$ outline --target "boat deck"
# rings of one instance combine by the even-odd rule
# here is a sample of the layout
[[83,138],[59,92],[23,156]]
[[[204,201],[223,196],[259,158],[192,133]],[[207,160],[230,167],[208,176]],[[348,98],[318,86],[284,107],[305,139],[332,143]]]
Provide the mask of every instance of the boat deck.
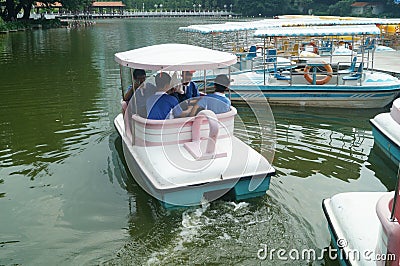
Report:
[[[367,260],[366,256],[360,256],[366,252],[374,252],[378,241],[378,234],[380,226],[380,222],[376,212],[376,204],[381,197],[392,192],[349,192],[335,195],[332,198],[323,200],[324,213],[328,220],[330,229],[335,237],[334,242],[340,248],[344,248],[344,256],[348,255],[348,258],[352,265],[376,265],[376,262],[372,260]],[[352,255],[356,254],[360,253],[359,261]]]
[[[243,177],[261,176],[264,177],[273,175],[275,171],[265,158],[234,136],[232,138],[218,139],[216,146],[216,152],[226,152],[227,156],[205,160],[197,160],[184,148],[183,144],[175,145],[151,146],[128,146],[129,151],[127,155],[131,154],[136,160],[149,180],[156,189],[163,190],[177,189],[187,186],[195,186],[211,182],[237,181]],[[118,114],[114,122],[120,134],[123,138],[124,126],[122,114]]]

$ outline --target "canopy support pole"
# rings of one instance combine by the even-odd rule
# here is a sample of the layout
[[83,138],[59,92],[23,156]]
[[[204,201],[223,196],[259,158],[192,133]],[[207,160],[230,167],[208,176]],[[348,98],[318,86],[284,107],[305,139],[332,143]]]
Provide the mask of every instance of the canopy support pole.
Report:
[[135,114],[137,114],[138,113],[136,101],[136,89],[138,89],[134,87],[134,81],[133,70],[134,69],[130,68],[131,79],[132,83],[132,89],[133,93],[132,91],[133,95],[132,95],[135,105]]
[[266,38],[264,38],[263,47],[264,45],[263,50],[263,73],[264,85],[266,85]]
[[121,87],[122,99],[124,99],[124,91],[123,86],[122,71],[122,65],[119,65],[120,71],[120,75]]
[[[228,71],[229,83],[231,79],[231,66],[229,66]],[[229,94],[229,98],[231,101],[231,90],[229,85],[228,90]]]
[[206,71],[206,70],[205,68],[203,74],[204,72],[204,81],[203,79],[204,83],[204,92],[206,95],[206,90],[207,86],[206,88],[207,84]]

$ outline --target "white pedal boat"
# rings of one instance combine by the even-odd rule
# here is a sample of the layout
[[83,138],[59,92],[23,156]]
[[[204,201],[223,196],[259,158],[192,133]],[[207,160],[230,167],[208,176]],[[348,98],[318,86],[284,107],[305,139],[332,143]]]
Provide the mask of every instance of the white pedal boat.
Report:
[[400,163],[400,97],[393,102],[390,112],[386,113],[382,113],[377,115],[372,119],[370,121],[375,142],[380,149],[397,165]]
[[398,266],[400,262],[400,211],[398,199],[398,184],[394,192],[350,192],[337,194],[330,198],[324,199],[322,204],[324,213],[328,222],[329,232],[330,230],[333,245],[337,252],[337,257],[341,265],[382,265]]
[[[232,106],[229,112],[216,115],[212,111],[206,110],[201,111],[197,116],[164,120],[154,120],[143,118],[136,114],[129,113],[130,107],[125,114],[119,114],[114,121],[115,126],[122,139],[125,160],[136,182],[148,193],[162,202],[165,207],[200,205],[204,200],[211,201],[217,199],[228,193],[232,194],[239,200],[257,196],[264,195],[269,186],[271,176],[275,173],[274,169],[264,157],[233,135],[234,125],[234,118],[238,111]],[[231,54],[194,46],[181,44],[162,44],[115,54],[115,59],[120,65],[122,74],[122,67],[135,68],[157,71],[164,71],[203,70],[215,68],[228,67],[236,62],[236,56]]]

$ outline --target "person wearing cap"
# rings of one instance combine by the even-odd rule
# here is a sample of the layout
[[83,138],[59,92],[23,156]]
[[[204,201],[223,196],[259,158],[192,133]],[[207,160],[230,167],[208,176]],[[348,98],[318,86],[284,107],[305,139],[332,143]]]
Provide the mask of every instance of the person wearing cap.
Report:
[[177,98],[180,103],[187,100],[192,98],[199,97],[200,95],[197,84],[196,83],[192,81],[192,76],[195,71],[182,71],[182,81],[181,79],[182,85],[182,89],[173,93],[173,95]]
[[224,93],[228,88],[230,84],[229,78],[225,74],[220,74],[215,78],[214,83],[215,92],[212,94],[208,94],[205,96],[201,97],[191,111],[190,116],[194,116],[201,110],[210,110],[217,114],[228,112],[230,111],[231,102],[225,95]]
[[154,95],[150,96],[146,101],[147,117],[149,119],[161,120],[187,116],[190,113],[191,109],[183,111],[179,104],[178,100],[174,96],[167,94],[174,88],[171,88],[171,77],[169,74],[161,72],[156,75],[155,80],[157,90]]

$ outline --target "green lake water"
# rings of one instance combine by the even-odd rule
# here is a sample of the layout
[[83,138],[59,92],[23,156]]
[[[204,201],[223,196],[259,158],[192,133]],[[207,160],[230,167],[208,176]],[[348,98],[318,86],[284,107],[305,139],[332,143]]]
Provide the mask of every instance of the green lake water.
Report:
[[[335,265],[326,255],[312,261],[300,260],[259,259],[256,255],[261,248],[292,250],[314,249],[319,253],[330,245],[330,237],[321,206],[321,200],[337,193],[351,191],[385,191],[394,189],[396,168],[374,145],[369,119],[390,108],[367,110],[346,110],[292,107],[272,107],[276,128],[276,148],[273,164],[278,174],[272,178],[270,189],[265,196],[241,202],[217,201],[205,207],[170,210],[163,209],[158,201],[146,194],[135,182],[124,162],[121,141],[113,125],[113,119],[120,111],[120,84],[118,64],[114,60],[114,53],[144,46],[170,42],[186,43],[188,35],[178,32],[178,27],[204,21],[184,18],[155,19],[97,20],[95,26],[89,28],[38,30],[0,35],[0,264],[43,265],[91,265],[95,264],[120,265],[230,264],[235,265]],[[242,105],[237,105],[238,113],[248,129],[249,145],[263,153],[264,148],[259,140],[263,138],[263,131],[254,123],[250,109]]]

